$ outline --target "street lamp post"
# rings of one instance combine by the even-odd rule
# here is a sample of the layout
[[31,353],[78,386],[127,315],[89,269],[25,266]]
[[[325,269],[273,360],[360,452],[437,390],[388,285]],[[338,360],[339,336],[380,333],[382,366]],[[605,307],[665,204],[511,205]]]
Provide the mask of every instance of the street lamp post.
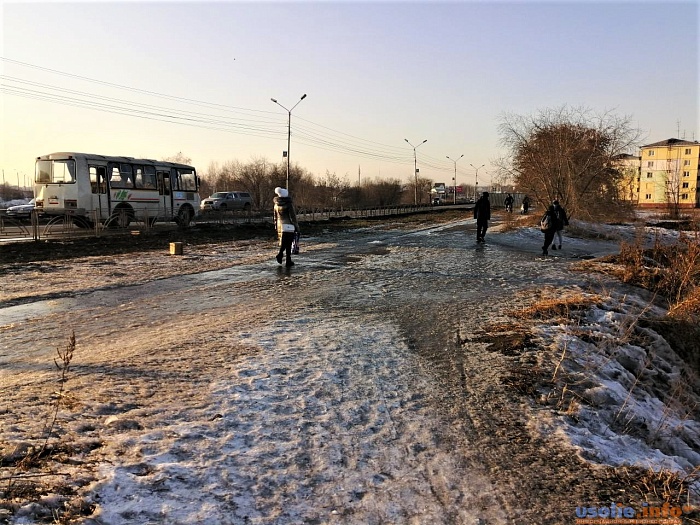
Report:
[[476,170],[475,183],[475,201],[477,200],[478,196],[478,172],[480,168],[485,166],[485,164],[480,165],[482,166],[477,167],[472,164],[469,165],[474,168]]
[[446,158],[454,162],[454,167],[453,188],[453,195],[454,197],[453,202],[456,206],[456,192],[457,194],[456,187],[457,189],[456,180],[457,171],[456,164],[457,166],[457,161],[463,157],[465,155],[461,154],[459,158],[455,160],[450,158],[449,156],[446,156]]
[[284,106],[279,103],[274,97],[270,100],[284,109],[288,112],[288,145],[286,155],[287,153],[287,162],[286,185],[286,189],[289,190],[290,168],[290,153],[291,131],[291,111],[308,95],[303,94],[299,101],[290,109],[288,109]]
[[414,175],[415,179],[414,194],[414,201],[417,206],[418,202],[418,179],[417,175],[418,171],[417,169],[417,165],[416,148],[428,141],[426,139],[416,146],[415,146],[410,142],[406,139],[404,140],[413,148],[414,156]]

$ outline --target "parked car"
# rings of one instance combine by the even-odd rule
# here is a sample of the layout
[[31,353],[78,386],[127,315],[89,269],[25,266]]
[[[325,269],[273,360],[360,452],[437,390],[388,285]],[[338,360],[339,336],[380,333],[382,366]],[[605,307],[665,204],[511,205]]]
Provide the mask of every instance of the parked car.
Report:
[[5,214],[8,217],[16,219],[30,219],[31,214],[35,207],[35,199],[31,199],[27,204],[16,205],[7,208]]
[[251,210],[252,206],[252,198],[248,192],[232,191],[234,192],[217,192],[205,199],[201,201],[200,208],[203,211],[217,210],[221,211],[242,210],[247,212]]

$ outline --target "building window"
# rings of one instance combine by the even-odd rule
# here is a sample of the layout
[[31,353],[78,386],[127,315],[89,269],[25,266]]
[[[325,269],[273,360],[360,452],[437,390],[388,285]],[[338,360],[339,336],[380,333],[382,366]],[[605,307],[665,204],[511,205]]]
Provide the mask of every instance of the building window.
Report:
[[684,171],[683,173],[683,177],[688,177],[690,176],[690,172],[688,171]]
[[685,193],[681,195],[681,199],[684,200],[688,200],[688,194]]
[[652,196],[651,194],[646,194],[645,197],[646,200],[651,200]]
[[687,188],[689,187],[689,183],[687,182],[683,182],[682,184],[682,188]]
[[648,179],[653,178],[653,174],[651,172],[647,172],[646,174],[646,178]]
[[654,166],[654,161],[648,161],[647,166],[649,168],[653,168]]
[[686,148],[685,150],[685,154],[688,155],[692,154],[691,153],[691,148]]
[[648,156],[654,156],[655,153],[654,150],[650,150],[649,149]]
[[691,161],[686,159],[683,164],[685,166],[687,166],[691,164]]

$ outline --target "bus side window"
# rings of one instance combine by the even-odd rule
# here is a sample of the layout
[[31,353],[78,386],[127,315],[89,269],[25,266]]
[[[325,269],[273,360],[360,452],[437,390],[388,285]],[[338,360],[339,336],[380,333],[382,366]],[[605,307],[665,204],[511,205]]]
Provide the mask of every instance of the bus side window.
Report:
[[110,187],[121,187],[121,177],[118,166],[113,166],[111,171],[110,180],[109,178]]
[[91,193],[95,194],[99,193],[99,183],[97,171],[97,166],[89,166],[89,173],[91,188]]
[[145,166],[143,176],[143,187],[147,189],[156,189],[157,187],[155,167],[153,166]]
[[130,164],[125,164],[115,164],[111,165],[111,171],[109,183],[111,188],[133,188],[133,183],[132,168]]
[[94,194],[106,194],[106,168],[103,166],[89,166],[89,172],[91,188],[91,192]]
[[99,194],[107,194],[107,172],[106,167],[102,166],[97,167],[98,189]]
[[124,188],[133,188],[133,183],[132,166],[129,164],[120,164],[121,187]]
[[134,166],[134,181],[136,189],[140,189],[144,188],[144,183],[143,168],[140,166]]
[[159,189],[159,195],[170,195],[170,179],[169,172],[159,171],[157,173],[157,178]]

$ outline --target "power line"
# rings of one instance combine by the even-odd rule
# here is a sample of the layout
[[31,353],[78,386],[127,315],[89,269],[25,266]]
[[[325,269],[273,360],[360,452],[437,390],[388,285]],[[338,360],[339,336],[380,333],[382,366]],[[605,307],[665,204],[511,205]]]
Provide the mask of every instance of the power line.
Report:
[[[214,110],[218,114],[164,107],[105,96],[4,75],[0,75],[0,91],[11,95],[143,119],[172,123],[213,130],[279,140],[286,136],[286,119],[278,118],[279,113],[249,109],[175,96],[87,77],[6,58],[0,57],[5,62],[87,82],[149,96]],[[342,153],[346,155],[402,164],[411,164],[412,157],[405,147],[385,144],[361,138],[297,117],[304,124],[296,124],[294,131],[295,140],[314,148]],[[443,159],[421,155],[420,164],[424,168],[452,173],[453,167]],[[244,115],[244,118],[225,116],[221,112]]]

